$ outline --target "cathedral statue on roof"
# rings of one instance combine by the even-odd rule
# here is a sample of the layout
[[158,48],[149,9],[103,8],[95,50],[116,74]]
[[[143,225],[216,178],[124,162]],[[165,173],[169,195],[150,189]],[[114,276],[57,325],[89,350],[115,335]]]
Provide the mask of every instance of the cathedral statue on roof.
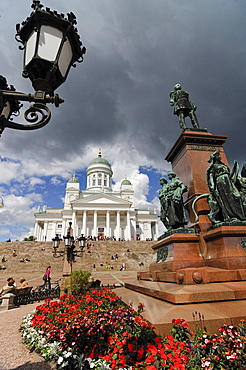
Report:
[[110,238],[128,240],[144,240],[148,239],[157,240],[158,234],[158,216],[155,210],[152,212],[148,209],[136,209],[134,205],[134,192],[133,187],[129,179],[125,178],[121,183],[120,190],[116,191],[112,190],[112,180],[113,172],[110,163],[103,157],[100,150],[98,156],[91,160],[86,171],[87,179],[85,190],[81,190],[79,181],[74,173],[71,179],[67,182],[64,201],[64,208],[60,209],[52,209],[47,207],[45,211],[38,210],[35,214],[35,225],[34,236],[37,241],[51,241],[57,234],[61,238],[66,235],[69,223],[72,222],[73,235],[78,238],[82,233],[86,236],[98,239]]

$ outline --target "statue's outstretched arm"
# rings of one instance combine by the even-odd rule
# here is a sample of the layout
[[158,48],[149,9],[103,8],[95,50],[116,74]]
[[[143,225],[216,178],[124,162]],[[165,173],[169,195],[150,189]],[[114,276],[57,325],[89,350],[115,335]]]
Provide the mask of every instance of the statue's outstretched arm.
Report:
[[171,92],[169,96],[170,96],[170,105],[173,106],[175,102],[174,97],[174,92]]

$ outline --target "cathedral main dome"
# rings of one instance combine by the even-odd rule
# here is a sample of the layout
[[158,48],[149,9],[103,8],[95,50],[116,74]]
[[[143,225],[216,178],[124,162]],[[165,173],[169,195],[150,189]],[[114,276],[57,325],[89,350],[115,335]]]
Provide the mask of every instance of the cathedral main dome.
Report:
[[103,164],[109,166],[111,169],[111,166],[107,160],[101,157],[100,153],[97,158],[95,158],[90,162],[88,167],[92,166],[90,165],[99,164]]
[[88,167],[86,172],[87,176],[87,190],[96,191],[98,191],[104,189],[108,191],[112,191],[112,178],[113,172],[110,164],[106,159],[102,157],[101,152],[99,150],[98,157],[91,160]]

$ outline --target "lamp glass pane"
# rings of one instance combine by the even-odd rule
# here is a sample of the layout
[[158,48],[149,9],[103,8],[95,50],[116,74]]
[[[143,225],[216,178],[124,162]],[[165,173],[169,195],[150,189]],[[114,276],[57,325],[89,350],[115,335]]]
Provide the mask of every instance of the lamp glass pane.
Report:
[[72,244],[72,240],[71,237],[66,237],[64,238],[65,246],[70,246]]
[[2,110],[1,115],[2,115],[7,119],[8,119],[11,113],[11,107],[9,102],[7,101],[5,104],[4,108]]
[[59,68],[61,73],[64,78],[70,65],[70,63],[72,59],[72,49],[69,40],[67,39],[64,43],[58,63]]
[[61,42],[63,35],[62,31],[61,31],[56,28],[50,26],[42,25],[40,31],[39,43],[38,48],[38,56],[43,59],[51,61],[55,61]]
[[31,61],[34,56],[35,52],[36,41],[37,37],[37,32],[33,31],[31,35],[27,41],[25,49],[25,57],[24,64],[25,66]]
[[60,241],[58,240],[53,240],[53,246],[54,248],[58,248],[60,243]]

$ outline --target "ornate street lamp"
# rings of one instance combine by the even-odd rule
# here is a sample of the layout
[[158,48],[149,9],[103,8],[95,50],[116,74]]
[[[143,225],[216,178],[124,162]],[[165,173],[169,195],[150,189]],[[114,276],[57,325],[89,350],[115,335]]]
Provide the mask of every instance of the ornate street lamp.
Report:
[[[33,10],[27,20],[16,26],[16,40],[24,45],[19,49],[24,50],[24,58],[23,77],[30,78],[33,87],[35,91],[34,95],[16,92],[13,86],[8,87],[5,77],[0,78],[0,135],[6,127],[14,129],[25,130],[32,130],[40,128],[44,126],[49,122],[51,115],[50,111],[46,104],[51,102],[57,107],[64,101],[54,92],[66,79],[70,69],[77,62],[82,62],[86,49],[82,44],[76,26],[76,16],[72,13],[68,13],[67,17],[63,14],[59,14],[55,11],[51,11],[50,8],[44,8],[42,4],[37,0],[33,0],[32,7]],[[16,123],[11,120],[11,115],[18,112],[21,107],[19,101],[25,101],[34,102],[24,113],[25,120],[31,124],[27,125]]]
[[0,208],[4,207],[4,204],[3,199],[0,195]]
[[[66,236],[63,237],[64,243],[64,249],[62,250],[58,250],[62,239],[59,238],[58,234],[56,234],[56,237],[52,239],[53,243],[53,255],[55,258],[61,256],[66,255],[66,259],[69,263],[71,266],[74,261],[75,263],[75,256],[80,257],[82,257],[86,241],[86,239],[83,235],[83,234],[77,239],[79,243],[80,250],[76,250],[75,241],[73,236],[71,236],[69,231],[68,231]],[[70,221],[70,229],[72,223]]]

